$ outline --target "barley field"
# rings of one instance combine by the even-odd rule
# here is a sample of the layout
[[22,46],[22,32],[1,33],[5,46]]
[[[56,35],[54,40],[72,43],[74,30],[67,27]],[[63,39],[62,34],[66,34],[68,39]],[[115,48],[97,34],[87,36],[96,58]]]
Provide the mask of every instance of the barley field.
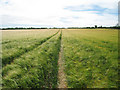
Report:
[[[36,30],[3,30],[2,33],[2,84],[2,88],[58,88],[60,83],[66,83],[66,86],[60,87],[63,88],[117,88],[118,86],[118,30],[112,29],[41,29],[43,30],[38,29]],[[64,72],[64,78],[63,76],[64,81],[59,80],[60,77]],[[61,68],[62,67],[62,70],[60,75],[58,73]],[[62,66],[60,65],[60,62],[62,62]]]

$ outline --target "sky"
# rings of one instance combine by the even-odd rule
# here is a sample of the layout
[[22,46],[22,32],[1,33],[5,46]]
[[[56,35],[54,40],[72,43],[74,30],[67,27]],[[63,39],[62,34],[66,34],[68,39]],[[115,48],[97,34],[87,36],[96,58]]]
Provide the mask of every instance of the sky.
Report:
[[98,25],[99,26],[115,26],[118,22],[118,1],[120,0],[0,0],[0,27],[85,27]]

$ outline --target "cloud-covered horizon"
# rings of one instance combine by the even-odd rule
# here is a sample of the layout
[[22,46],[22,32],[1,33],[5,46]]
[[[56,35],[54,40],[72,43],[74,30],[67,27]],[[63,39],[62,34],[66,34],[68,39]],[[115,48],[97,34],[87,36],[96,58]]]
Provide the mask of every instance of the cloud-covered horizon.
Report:
[[101,26],[113,26],[117,24],[118,22],[118,1],[120,0],[0,0],[0,18],[1,18],[0,22],[2,25],[1,27],[77,27],[92,26],[96,25]]

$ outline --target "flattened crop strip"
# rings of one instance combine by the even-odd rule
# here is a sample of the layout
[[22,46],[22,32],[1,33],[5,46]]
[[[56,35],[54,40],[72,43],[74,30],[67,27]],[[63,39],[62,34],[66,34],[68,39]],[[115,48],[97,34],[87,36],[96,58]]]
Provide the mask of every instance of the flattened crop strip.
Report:
[[59,54],[58,67],[59,65],[58,74],[58,88],[67,88],[66,75],[65,77],[64,68],[63,56],[63,52],[62,39],[62,30],[61,32],[61,45]]
[[9,64],[15,59],[18,58],[22,55],[34,49],[35,48],[36,48],[40,45],[41,45],[48,40],[57,34],[58,34],[59,30],[57,33],[53,34],[53,35],[46,38],[41,41],[36,43],[37,44],[33,44],[35,45],[28,48],[24,48],[16,53],[16,54],[13,55],[8,57],[2,58],[3,64],[2,62],[2,66],[6,66],[4,65]]
[[8,40],[10,41],[5,41],[1,43],[0,44],[4,44],[12,42],[13,41]]

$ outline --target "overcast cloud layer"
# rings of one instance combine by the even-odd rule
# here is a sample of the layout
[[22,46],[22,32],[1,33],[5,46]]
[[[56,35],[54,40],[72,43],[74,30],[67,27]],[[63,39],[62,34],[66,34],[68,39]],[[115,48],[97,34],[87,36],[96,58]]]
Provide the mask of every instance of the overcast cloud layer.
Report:
[[117,24],[118,22],[118,1],[120,0],[0,0],[0,22],[2,23],[2,27],[75,27],[92,26],[96,25],[103,26],[113,26]]

